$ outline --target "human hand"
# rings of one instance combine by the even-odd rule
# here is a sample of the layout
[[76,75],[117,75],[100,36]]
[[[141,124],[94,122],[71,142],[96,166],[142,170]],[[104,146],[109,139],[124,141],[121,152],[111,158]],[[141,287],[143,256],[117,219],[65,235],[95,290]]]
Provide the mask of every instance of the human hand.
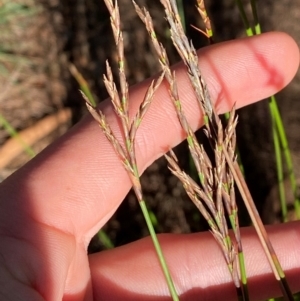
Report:
[[[92,118],[88,116],[34,159],[0,185],[0,292],[1,300],[91,301],[98,300],[170,300],[168,289],[150,239],[146,238],[122,247],[87,256],[87,247],[91,238],[109,220],[132,185],[127,174],[114,151]],[[218,112],[222,113],[229,110],[235,102],[239,108],[275,93],[282,88],[292,79],[299,65],[299,51],[294,41],[283,33],[270,33],[256,37],[219,44],[203,49],[199,52],[201,69]],[[233,300],[237,297],[222,255],[210,233],[186,235],[167,234],[158,236],[181,300]],[[138,167],[141,172],[157,158],[182,140],[182,133],[166,87],[162,85],[157,92],[154,100],[137,133],[136,144]],[[260,300],[279,295],[280,291],[253,229],[247,228],[242,231],[251,300]],[[293,291],[300,291],[300,222],[268,227],[269,234]],[[183,67],[179,63],[176,72],[186,115],[194,130],[202,126],[201,113],[195,100]],[[130,110],[135,113],[150,81],[132,87],[130,95]],[[100,104],[113,130],[121,137],[117,119],[108,100]]]

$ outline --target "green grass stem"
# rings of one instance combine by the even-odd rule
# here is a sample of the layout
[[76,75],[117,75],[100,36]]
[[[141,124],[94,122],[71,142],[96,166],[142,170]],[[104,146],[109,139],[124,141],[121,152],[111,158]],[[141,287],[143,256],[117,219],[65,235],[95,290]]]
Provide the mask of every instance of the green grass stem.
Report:
[[246,31],[247,36],[252,36],[254,34],[247,17],[242,3],[241,0],[235,0],[237,6],[239,10],[240,14],[241,17]]
[[[279,136],[278,131],[276,126],[275,115],[273,111],[273,107],[274,106],[270,105],[271,113],[272,126],[273,140],[274,145],[275,155],[277,170],[277,175],[280,200],[281,206],[282,216],[282,220],[283,222],[287,222],[287,204],[285,194],[284,179],[283,175],[282,156],[280,147]],[[273,100],[271,99],[270,98],[269,102]]]
[[114,248],[114,244],[113,243],[109,237],[104,230],[102,230],[102,229],[98,231],[97,235],[99,239],[102,243],[106,249],[110,249]]
[[261,27],[259,22],[257,10],[256,5],[256,0],[250,0],[252,12],[254,23],[254,30],[256,35],[261,34]]
[[72,75],[76,80],[80,87],[80,88],[85,95],[93,106],[96,106],[97,104],[95,100],[88,84],[88,83],[83,76],[77,69],[74,64],[70,64],[69,69]]
[[[279,194],[281,206],[284,204],[284,207],[282,207],[283,216],[285,215],[284,211],[286,206],[285,198],[283,192],[282,185],[279,180],[284,178],[283,169],[280,165],[279,156],[281,159],[281,151],[283,150],[284,155],[290,181],[294,198],[294,207],[297,219],[300,219],[300,200],[297,194],[297,188],[296,177],[294,171],[291,155],[286,136],[286,134],[282,120],[281,115],[278,108],[275,96],[274,95],[270,97],[269,103],[269,107],[270,113],[276,125],[277,131],[273,131],[274,147],[276,143],[275,140],[277,139],[274,135],[278,134],[281,147],[279,150],[275,150],[276,161],[277,169],[277,174],[279,190]],[[256,6],[256,0],[251,0],[251,5],[255,26],[255,31],[253,31],[250,25],[247,17],[244,10],[241,0],[236,0],[237,5],[240,11],[240,14],[243,20],[246,30],[247,36],[252,36],[256,34],[261,34],[261,29],[258,17]]]
[[150,210],[148,210],[151,222],[152,223],[154,228],[157,228],[159,224],[159,223],[156,216],[154,212]]
[[182,24],[184,31],[185,33],[186,31],[186,21],[184,9],[184,0],[176,0],[177,4],[178,10]]
[[242,287],[243,295],[243,300],[245,301],[249,301],[249,293],[247,279],[246,267],[245,265],[244,254],[242,248],[241,242],[239,238],[240,235],[239,235],[236,223],[237,217],[237,210],[233,210],[231,214],[229,216],[229,220],[233,231],[237,239],[236,239],[238,243],[238,257],[240,274]]
[[29,145],[22,140],[20,136],[16,130],[7,120],[0,112],[0,124],[10,136],[11,137],[17,140],[22,146],[24,150],[28,155],[31,158],[33,158],[36,154],[30,145]]
[[246,270],[245,266],[244,253],[241,251],[238,252],[239,267],[241,275],[241,281],[242,285],[243,295],[245,301],[249,301],[249,293],[247,279]]
[[143,200],[139,202],[139,203],[145,219],[147,225],[150,233],[151,238],[153,243],[160,263],[170,292],[172,297],[173,301],[179,301],[179,298],[177,293],[172,279],[169,271],[161,248],[150,217],[149,214],[146,204],[144,200]]
[[284,155],[287,166],[288,174],[290,181],[294,197],[294,205],[297,219],[300,220],[300,202],[299,198],[297,194],[297,185],[291,156],[285,131],[279,110],[274,96],[272,96],[270,102],[269,100],[269,104],[274,115],[275,120],[280,142]]

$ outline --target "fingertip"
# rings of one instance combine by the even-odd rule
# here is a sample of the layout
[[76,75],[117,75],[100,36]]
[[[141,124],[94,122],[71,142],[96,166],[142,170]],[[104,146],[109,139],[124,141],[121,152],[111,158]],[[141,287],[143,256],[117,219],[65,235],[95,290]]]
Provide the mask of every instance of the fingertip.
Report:
[[253,103],[270,96],[276,93],[285,87],[293,78],[298,70],[299,62],[299,49],[293,38],[287,34],[282,32],[270,32],[248,38],[216,44],[212,47],[203,49],[199,52],[200,64],[202,71],[208,85],[213,100],[215,100],[217,110],[221,113],[227,112],[234,104],[239,108]]
[[[299,47],[296,41],[288,34],[284,32],[271,32],[269,33],[263,34],[270,40],[269,44],[269,48],[276,54],[275,58],[280,57],[282,58],[281,63],[283,68],[287,69],[287,82],[292,79],[298,70],[299,66],[300,57],[299,52]],[[277,60],[274,62],[278,62]]]
[[[258,36],[258,42],[262,37],[266,40],[268,47],[263,47],[261,50],[261,54],[267,57],[269,60],[268,66],[273,67],[274,65],[274,70],[278,70],[278,73],[282,76],[282,81],[276,82],[276,80],[272,81],[272,77],[270,80],[270,84],[274,84],[275,89],[274,93],[283,88],[293,79],[299,67],[299,48],[295,40],[291,36],[286,33],[282,32],[271,32]],[[274,75],[272,72],[269,74]],[[264,65],[264,62],[261,63]]]

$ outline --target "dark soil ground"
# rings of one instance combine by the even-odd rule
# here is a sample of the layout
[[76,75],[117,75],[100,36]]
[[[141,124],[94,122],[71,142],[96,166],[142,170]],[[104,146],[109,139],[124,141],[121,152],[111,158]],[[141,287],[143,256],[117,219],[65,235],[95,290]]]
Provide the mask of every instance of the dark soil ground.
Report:
[[[69,73],[68,64],[73,63],[88,81],[99,102],[107,97],[102,81],[102,75],[105,70],[105,60],[114,61],[116,56],[108,13],[103,2],[98,0],[31,0],[19,2],[25,3],[27,8],[38,8],[32,17],[20,16],[17,22],[12,22],[6,35],[0,35],[0,43],[8,46],[7,53],[30,60],[24,64],[14,60],[8,62],[0,57],[0,67],[3,63],[7,69],[7,74],[0,73],[0,85],[5,93],[0,92],[0,111],[18,131],[29,127],[46,116],[66,107],[72,109],[72,119],[33,146],[38,152],[79,120],[86,111],[76,83]],[[276,178],[268,113],[267,102],[263,102],[241,110],[238,132],[239,147],[246,172],[246,177],[259,210],[267,223],[278,222],[277,197],[269,197],[276,189]],[[159,159],[141,177],[148,206],[155,215],[158,222],[156,226],[156,232],[188,233],[207,229],[205,222],[186,195],[181,185],[169,172],[164,159]],[[129,0],[120,1],[128,68],[127,73],[130,85],[136,83],[156,73],[159,69],[146,33],[135,13]],[[116,247],[147,235],[148,231],[133,193],[130,193],[104,229]],[[296,22],[300,16],[297,0],[270,1],[259,2],[259,10],[263,31],[278,30],[289,32],[300,44],[300,28]],[[299,130],[300,120],[300,73],[292,85],[278,96],[289,139],[298,178],[300,178],[300,157],[298,153],[300,142]],[[207,2],[216,34],[215,41],[218,42],[243,36],[243,26],[233,0],[212,0]],[[167,38],[167,28],[159,1],[144,0],[137,3],[147,5],[154,19],[160,40],[164,43],[168,50],[172,62],[179,60]],[[187,23],[187,32],[196,47],[207,46],[206,38],[190,27],[189,23],[202,28],[201,22],[195,12],[193,1],[184,0]],[[28,158],[23,154],[19,159],[1,169],[0,174],[2,178],[23,164]],[[182,144],[176,150],[183,165],[188,168],[188,157],[186,144]],[[242,225],[249,225],[249,219],[241,203],[240,212]],[[90,251],[100,250],[104,248],[98,239],[94,238]],[[7,131],[0,130],[0,143],[4,144],[8,137]]]

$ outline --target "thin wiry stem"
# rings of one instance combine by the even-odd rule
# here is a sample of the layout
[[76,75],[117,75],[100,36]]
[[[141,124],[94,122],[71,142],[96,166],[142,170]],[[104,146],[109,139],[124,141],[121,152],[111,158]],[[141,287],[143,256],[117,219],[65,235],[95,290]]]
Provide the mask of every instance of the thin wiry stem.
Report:
[[282,119],[276,102],[275,95],[270,98],[269,104],[270,110],[271,110],[275,120],[276,124],[277,134],[278,132],[281,147],[283,151],[285,159],[287,166],[288,175],[291,183],[294,199],[294,206],[297,219],[300,220],[300,200],[298,194],[296,179],[293,164],[289,147],[284,127],[282,121]]
[[288,212],[287,208],[286,193],[285,195],[284,178],[282,160],[281,152],[280,147],[279,137],[276,126],[275,117],[273,113],[269,115],[271,115],[273,139],[275,154],[277,170],[277,176],[279,192],[279,197],[281,205],[281,209],[282,219],[283,223],[288,221],[287,211]]
[[256,5],[256,0],[250,0],[252,12],[254,20],[254,25],[255,33],[257,34],[261,34],[261,28],[258,18],[257,10]]
[[133,186],[134,191],[138,200],[148,228],[162,269],[172,298],[175,301],[179,300],[174,284],[169,271],[161,248],[152,223],[144,200],[136,158],[135,149],[135,140],[137,131],[145,114],[149,108],[153,98],[154,94],[160,85],[164,77],[163,72],[156,81],[152,81],[136,114],[131,121],[129,114],[129,100],[128,85],[125,72],[125,63],[123,37],[121,29],[121,24],[119,10],[117,2],[113,4],[112,0],[104,0],[110,14],[111,25],[117,49],[118,65],[120,88],[120,95],[114,80],[111,68],[108,62],[106,64],[106,75],[104,75],[104,83],[110,97],[115,111],[121,122],[122,132],[124,136],[124,143],[117,140],[106,119],[103,113],[96,108],[94,104],[90,102],[89,98],[84,96],[87,107],[91,114],[98,123],[104,134],[113,147],[124,167],[127,171]]

